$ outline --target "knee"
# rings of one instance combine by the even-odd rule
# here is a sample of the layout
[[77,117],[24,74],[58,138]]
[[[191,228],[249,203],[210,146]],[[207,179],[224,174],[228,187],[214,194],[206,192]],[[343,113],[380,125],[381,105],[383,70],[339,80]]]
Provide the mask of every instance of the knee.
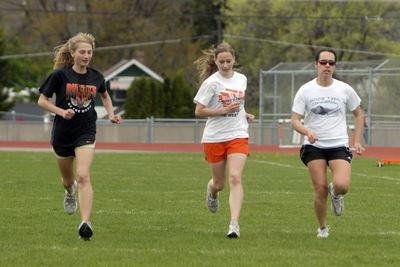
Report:
[[323,185],[319,185],[315,187],[315,198],[320,200],[324,200],[326,199],[328,194],[328,190],[327,186]]
[[74,184],[75,180],[75,178],[70,180],[64,180],[63,178],[61,179],[63,184],[65,188],[69,188]]
[[82,185],[90,183],[90,177],[88,172],[86,172],[78,171],[77,174],[77,179],[78,183]]
[[242,181],[241,183],[241,175],[233,174],[231,174],[229,178],[229,182],[231,186],[236,186],[241,185]]
[[222,191],[223,190],[225,185],[223,181],[214,181],[213,184],[213,188],[218,191]]
[[349,184],[343,183],[335,183],[334,186],[334,190],[335,194],[340,195],[346,194],[349,190]]

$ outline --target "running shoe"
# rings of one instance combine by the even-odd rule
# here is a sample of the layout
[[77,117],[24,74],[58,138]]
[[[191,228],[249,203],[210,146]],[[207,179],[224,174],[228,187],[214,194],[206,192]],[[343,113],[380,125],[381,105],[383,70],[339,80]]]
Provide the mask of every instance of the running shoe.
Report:
[[240,228],[238,223],[233,223],[231,222],[229,226],[228,232],[227,235],[228,238],[239,238],[240,236]]
[[317,230],[317,238],[328,238],[329,236],[329,227],[327,226],[323,227],[321,228],[320,226]]
[[78,185],[76,181],[75,180],[72,186],[72,192],[70,193],[66,190],[65,189],[64,200],[64,208],[65,212],[71,215],[72,214],[77,211],[77,191]]
[[331,205],[334,215],[338,216],[342,215],[344,208],[344,196],[342,195],[335,195],[333,185],[331,182],[328,186],[328,191],[331,196],[331,201],[332,199]]
[[215,197],[212,195],[211,190],[209,185],[207,185],[207,190],[206,201],[208,208],[211,213],[216,213],[218,209],[219,205],[218,194],[218,192],[216,197]]
[[82,221],[78,228],[79,229],[79,233],[80,237],[86,240],[90,240],[93,234],[93,231],[91,226],[89,222]]

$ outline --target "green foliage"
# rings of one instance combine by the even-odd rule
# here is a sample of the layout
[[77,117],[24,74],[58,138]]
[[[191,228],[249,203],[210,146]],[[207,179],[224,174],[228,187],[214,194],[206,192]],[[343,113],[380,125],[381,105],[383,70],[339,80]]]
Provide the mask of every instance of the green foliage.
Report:
[[[122,59],[142,58],[147,66],[166,77],[174,77],[180,69],[185,69],[185,81],[194,88],[197,74],[192,63],[200,54],[201,49],[208,48],[222,38],[231,43],[237,52],[237,60],[243,67],[243,72],[248,76],[249,86],[246,95],[246,105],[249,110],[257,109],[259,69],[268,70],[280,62],[312,61],[318,46],[331,46],[339,49],[338,56],[339,61],[356,60],[385,59],[382,55],[365,54],[354,52],[358,50],[394,54],[400,54],[399,38],[400,30],[398,26],[400,5],[399,1],[304,1],[282,0],[231,0],[131,1],[126,0],[104,1],[94,0],[76,1],[68,1],[68,5],[59,4],[58,0],[34,1],[14,1],[13,6],[21,12],[2,13],[1,25],[5,25],[9,53],[19,54],[52,51],[54,47],[60,44],[79,31],[90,32],[95,35],[97,46],[108,49],[96,50],[91,66],[103,71]],[[8,61],[12,68],[6,82],[17,89],[36,86],[45,79],[51,67],[52,56],[24,58]],[[172,100],[171,92],[166,94],[163,101],[153,100],[152,104],[157,105],[159,114],[170,108],[167,113],[187,113],[171,107],[162,107],[162,103]],[[161,97],[156,91],[151,94]],[[0,69],[5,65],[0,63]],[[200,35],[199,39],[192,38]]]
[[11,101],[7,98],[9,98],[9,95],[5,89],[0,88],[0,111],[7,111],[11,109],[14,105],[14,101]]
[[[14,88],[14,90],[18,91],[27,88],[36,88],[40,86],[45,80],[52,70],[52,62],[47,58],[38,58],[30,59],[28,58],[23,60],[15,59],[9,60],[10,69],[11,71],[10,78],[8,81],[10,86]],[[35,99],[36,95],[32,97]]]
[[[241,215],[241,239],[231,240],[225,237],[230,218],[228,201],[229,185],[220,193],[220,210],[212,215],[205,206],[205,189],[210,174],[202,153],[96,153],[91,175],[95,196],[91,220],[94,231],[93,239],[88,242],[79,240],[77,230],[80,219],[79,213],[67,216],[62,207],[63,192],[53,152],[12,152],[0,151],[0,163],[2,169],[0,193],[2,197],[0,222],[2,233],[0,245],[2,266],[229,266],[325,266],[337,263],[342,266],[398,266],[400,262],[399,248],[400,220],[398,202],[399,164],[377,168],[374,159],[355,158],[352,165],[353,171],[351,188],[345,199],[345,213],[340,217],[334,217],[329,209],[328,222],[331,228],[331,236],[326,240],[317,240],[316,235],[317,223],[313,208],[313,194],[308,172],[296,155],[268,154],[253,153],[246,164],[243,180],[245,198]],[[35,168],[20,168],[28,163]]]
[[[41,58],[31,58],[18,59],[0,59],[0,86],[6,86],[13,89],[14,92],[18,92],[26,89],[39,87],[51,70],[52,64],[47,58],[39,57]],[[22,50],[20,40],[16,37],[8,38],[0,33],[0,56],[5,54],[6,50],[8,55],[18,53]],[[39,94],[39,91],[29,91],[32,93],[27,97],[21,97],[23,98],[16,97],[12,102],[36,102]],[[0,107],[3,110],[10,108],[14,103],[7,103]],[[4,98],[5,92],[1,92],[2,96],[0,98]]]
[[[2,88],[7,85],[9,78],[10,73],[9,70],[8,61],[3,59],[0,59],[0,88]],[[4,37],[3,31],[0,30],[0,56],[5,54],[5,43],[6,41]]]
[[205,44],[205,49],[212,45],[216,44],[222,40],[223,36],[223,32],[227,25],[225,21],[222,16],[225,10],[229,9],[227,0],[204,0],[200,1],[189,1],[184,5],[184,13],[188,13],[191,15],[184,19],[189,22],[194,31],[194,35],[200,36],[205,35],[212,35]]
[[162,88],[162,84],[156,80],[149,78],[145,77],[134,80],[130,88],[128,89],[127,96],[124,107],[125,111],[124,117],[130,119],[139,119],[154,116],[155,112],[159,112],[154,109],[155,104],[153,100],[157,100],[158,93]]
[[127,98],[124,105],[125,113],[124,117],[127,119],[141,119],[153,116],[157,118],[192,118],[194,115],[194,107],[192,101],[191,87],[185,83],[182,73],[179,73],[171,79],[167,78],[161,83],[153,79],[145,77],[136,79],[128,90],[127,94]]
[[[248,104],[252,106],[257,106],[258,96],[258,82],[260,69],[267,70],[281,62],[312,62],[319,47],[326,46],[337,48],[339,61],[385,59],[382,55],[365,54],[354,52],[357,50],[386,53],[400,53],[400,48],[397,43],[400,32],[398,25],[398,13],[400,9],[400,3],[391,1],[386,2],[376,1],[298,1],[282,0],[270,1],[258,0],[252,1],[230,0],[231,10],[225,13],[233,16],[226,29],[226,33],[236,36],[251,38],[247,39],[234,37],[225,39],[236,48],[239,60],[249,79],[250,91],[253,95],[249,95]],[[248,18],[242,20],[234,19],[240,9],[240,14],[249,14]]]
[[191,92],[192,90],[185,81],[182,72],[178,72],[176,76],[172,79],[171,83],[165,84],[164,91],[169,93],[172,99],[169,101],[170,107],[166,112],[165,115],[166,118],[194,118],[194,111],[193,96]]
[[[8,78],[10,74],[10,72],[7,60],[0,59],[0,111],[6,111],[10,110],[13,106],[15,102],[8,100],[9,96],[8,91],[5,90],[5,88],[8,84]],[[5,50],[5,42],[4,35],[2,30],[0,30],[0,56],[4,54]]]

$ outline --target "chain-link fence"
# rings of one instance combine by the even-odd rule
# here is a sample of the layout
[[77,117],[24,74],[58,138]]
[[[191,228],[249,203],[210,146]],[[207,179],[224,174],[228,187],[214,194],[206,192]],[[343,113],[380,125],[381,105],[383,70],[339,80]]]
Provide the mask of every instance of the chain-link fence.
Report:
[[[342,80],[351,85],[362,99],[361,106],[365,114],[365,130],[363,134],[365,144],[372,146],[400,146],[400,141],[397,137],[400,129],[400,74],[400,60],[385,60],[381,61],[337,62],[336,71]],[[316,77],[316,71],[313,62],[299,62],[297,63],[281,63],[270,69],[260,71],[260,85],[259,126],[258,139],[261,144],[267,143],[289,145],[296,145],[293,141],[298,140],[288,120],[291,115],[291,109],[294,97],[300,86]],[[348,124],[352,126],[353,118],[351,112],[348,117]],[[350,136],[353,129],[349,129]]]

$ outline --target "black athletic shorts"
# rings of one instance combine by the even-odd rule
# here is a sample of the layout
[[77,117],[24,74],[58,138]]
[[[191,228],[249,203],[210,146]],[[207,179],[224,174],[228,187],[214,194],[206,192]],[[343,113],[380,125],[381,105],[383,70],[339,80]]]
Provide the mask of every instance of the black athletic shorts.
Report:
[[320,159],[325,159],[328,164],[330,160],[342,159],[347,161],[351,164],[352,159],[353,157],[352,153],[348,147],[344,147],[328,148],[324,149],[318,148],[312,145],[303,145],[300,150],[300,157],[303,163],[307,166],[308,163],[313,160]]
[[55,153],[58,158],[62,158],[75,157],[75,149],[78,147],[88,146],[94,148],[95,142],[95,140],[93,139],[82,139],[75,145],[77,146],[63,147],[57,146],[53,146],[53,149]]

